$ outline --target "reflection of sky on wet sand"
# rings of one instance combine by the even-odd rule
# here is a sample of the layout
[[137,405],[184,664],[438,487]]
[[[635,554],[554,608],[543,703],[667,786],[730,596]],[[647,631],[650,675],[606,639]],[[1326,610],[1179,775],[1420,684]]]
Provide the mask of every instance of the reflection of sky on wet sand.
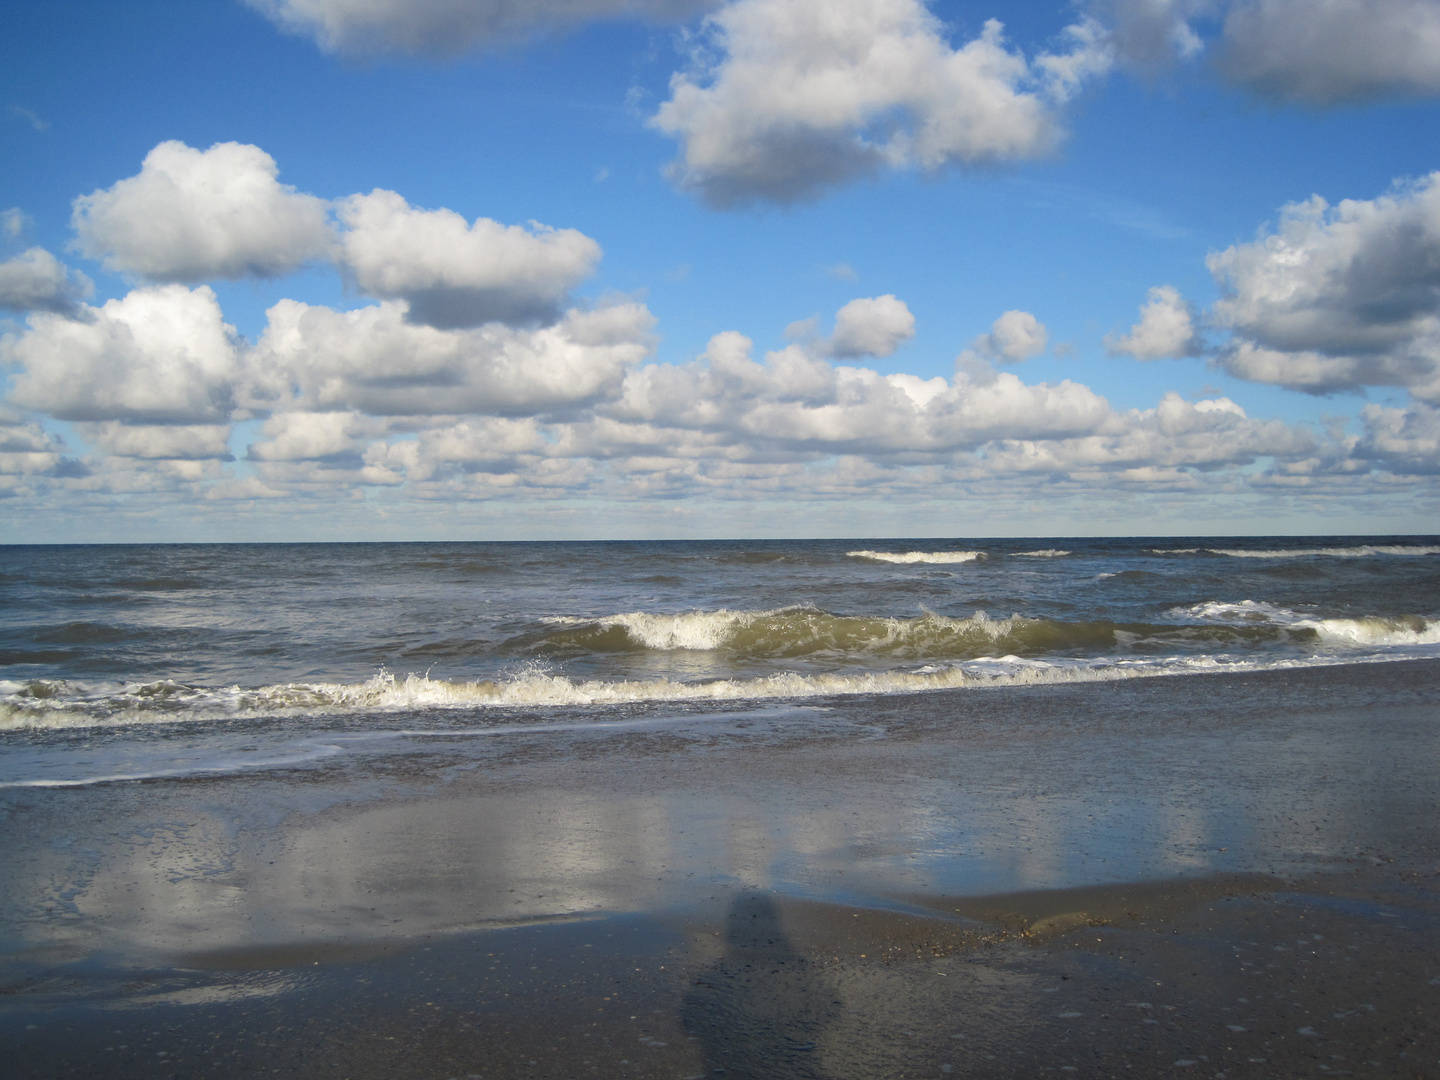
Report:
[[579,914],[727,904],[743,890],[777,889],[850,899],[924,893],[977,894],[1233,870],[1301,870],[1336,856],[1391,846],[1423,810],[1437,744],[1432,710],[1410,704],[1357,712],[1280,716],[1264,723],[1137,733],[1134,718],[1057,731],[1004,726],[935,728],[916,738],[791,740],[739,736],[706,748],[610,748],[585,760],[544,754],[500,770],[471,769],[439,788],[356,780],[354,770],[303,780],[242,778],[30,792],[9,800],[0,852],[8,869],[0,886],[8,948],[57,957],[93,951],[175,954],[265,943],[375,940]]

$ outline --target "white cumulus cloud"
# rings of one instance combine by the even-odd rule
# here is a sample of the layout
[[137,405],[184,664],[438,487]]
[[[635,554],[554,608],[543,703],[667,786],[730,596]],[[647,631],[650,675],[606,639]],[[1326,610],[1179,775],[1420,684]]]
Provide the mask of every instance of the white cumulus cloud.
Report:
[[970,347],[983,357],[1013,362],[1021,362],[1041,354],[1047,345],[1048,335],[1046,328],[1033,314],[1018,309],[1004,312],[993,324],[990,332],[977,338]]
[[1400,385],[1424,400],[1440,400],[1440,172],[1372,200],[1345,200],[1332,207],[1319,196],[1284,208],[1277,231],[1211,255],[1207,263],[1223,292],[1211,315],[1216,323],[1231,330],[1235,338],[1220,356],[1225,368],[1238,376],[1314,393],[1354,390],[1371,385]]
[[145,158],[139,174],[75,200],[72,224],[77,234],[76,247],[88,257],[102,260],[108,269],[153,282],[197,283],[207,280],[281,276],[328,254],[332,241],[327,202],[277,182],[278,168],[272,157],[256,146],[227,142],[200,151],[175,140],[158,144]]
[[588,311],[572,310],[552,326],[530,331],[493,323],[470,330],[444,330],[407,321],[405,304],[393,301],[345,312],[285,299],[268,311],[268,324],[253,353],[257,404],[276,408],[320,410],[356,409],[377,416],[456,414],[522,415],[580,406],[616,390],[627,368],[642,361],[651,352],[653,318],[643,304],[623,303]]
[[736,332],[717,335],[698,362],[682,366],[651,364],[629,373],[619,400],[598,410],[604,416],[629,425],[707,433],[727,444],[790,451],[879,454],[948,452],[999,438],[1058,437],[1093,430],[1110,413],[1107,403],[1090,389],[1070,381],[1030,386],[1007,372],[976,381],[961,372],[951,384],[942,378],[923,379],[907,374],[882,375],[870,369],[833,365],[794,345],[766,355],[762,363],[751,358],[752,341]]
[[314,412],[293,411],[280,413],[267,420],[262,429],[262,439],[249,447],[249,457],[262,461],[293,461],[322,460],[341,461],[353,464],[358,462],[366,444],[384,433],[382,424],[353,411]]
[[99,308],[84,308],[84,318],[73,319],[43,311],[29,315],[27,331],[5,344],[4,360],[23,369],[14,377],[11,401],[64,420],[125,420],[142,423],[210,423],[228,421],[241,373],[240,341],[233,328],[224,322],[214,292],[205,286],[191,290],[177,284],[133,290],[122,299],[112,299]]
[[225,459],[230,457],[229,442],[231,430],[229,424],[176,424],[166,425],[130,424],[117,421],[80,423],[77,428],[81,437],[101,452],[119,457],[153,460],[164,459],[188,460]]
[[23,312],[30,311],[45,311],[62,314],[73,314],[79,311],[80,302],[94,290],[88,277],[82,273],[69,269],[44,248],[34,247],[0,264],[0,309]]
[[1106,336],[1105,345],[1110,355],[1125,355],[1141,360],[1197,356],[1203,348],[1194,324],[1194,309],[1173,286],[1163,285],[1149,289],[1146,303],[1141,309],[1139,321],[1123,336]]
[[907,305],[892,294],[871,298],[858,298],[847,303],[837,312],[834,331],[824,348],[828,354],[840,358],[856,358],[864,356],[887,357],[914,335],[915,320]]
[[1356,448],[1356,455],[1382,464],[1394,472],[1435,475],[1440,473],[1440,409],[1418,403],[1402,409],[1368,405],[1361,412],[1365,431]]
[[592,273],[602,254],[598,243],[574,229],[552,229],[533,223],[530,229],[479,218],[472,224],[451,210],[416,210],[394,191],[377,190],[367,195],[354,195],[340,203],[340,217],[346,227],[341,242],[340,261],[362,291],[377,298],[406,300],[410,321],[446,329],[477,326],[490,321],[518,324],[553,321],[559,314],[569,291]]
[[949,165],[976,165],[1032,158],[1050,152],[1061,134],[1056,108],[1084,81],[1109,67],[1109,50],[1087,23],[1071,28],[1069,52],[1039,57],[1034,64],[1005,45],[1001,23],[990,20],[980,36],[955,49],[946,41],[941,24],[919,0],[737,0],[706,19],[694,57],[694,69],[671,77],[671,96],[653,117],[652,126],[682,142],[681,156],[670,169],[672,180],[718,208],[758,201],[789,203],[816,198],[827,188],[886,167],[933,170]]

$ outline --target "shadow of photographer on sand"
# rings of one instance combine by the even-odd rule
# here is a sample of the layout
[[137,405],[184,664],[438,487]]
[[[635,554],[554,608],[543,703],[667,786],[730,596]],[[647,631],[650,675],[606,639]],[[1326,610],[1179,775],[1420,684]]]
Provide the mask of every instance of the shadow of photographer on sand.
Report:
[[827,1076],[820,1061],[819,1041],[823,1032],[839,1018],[842,1005],[830,980],[793,946],[783,929],[776,903],[766,895],[749,894],[736,898],[727,916],[724,954],[700,975],[682,1005],[681,1019],[687,1031],[700,1042],[707,1075],[732,1080],[823,1080]]

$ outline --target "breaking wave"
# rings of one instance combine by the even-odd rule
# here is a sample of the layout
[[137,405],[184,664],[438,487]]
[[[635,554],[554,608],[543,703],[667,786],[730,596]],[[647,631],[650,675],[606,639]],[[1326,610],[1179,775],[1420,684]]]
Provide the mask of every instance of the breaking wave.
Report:
[[846,556],[893,564],[954,564],[978,561],[987,557],[984,551],[914,552],[887,552],[864,550],[847,552]]
[[[1219,627],[1130,624],[1096,621],[1067,622],[1014,615],[997,620],[980,611],[965,617],[949,617],[928,611],[914,618],[833,615],[815,608],[799,607],[760,611],[715,611],[664,615],[636,612],[590,620],[570,617],[546,620],[557,629],[508,642],[512,649],[555,659],[594,653],[689,650],[719,652],[750,660],[778,660],[820,656],[923,661],[974,659],[999,652],[1030,656],[1111,650],[1124,636],[1128,641],[1154,637],[1203,639],[1212,643],[1222,632]],[[1235,641],[1258,637],[1253,627],[1236,627]],[[1269,628],[1257,634],[1268,639],[1279,635],[1279,628]]]
[[668,614],[634,612],[599,618],[557,617],[546,620],[547,630],[507,641],[510,651],[552,660],[597,654],[692,651],[719,653],[746,660],[769,661],[823,657],[860,662],[973,660],[999,653],[1030,657],[1104,655],[1119,649],[1130,651],[1185,650],[1314,645],[1328,641],[1377,646],[1440,645],[1440,623],[1419,616],[1324,618],[1249,600],[1235,603],[1209,602],[1169,610],[1166,622],[1063,621],[1014,615],[994,619],[982,611],[963,617],[950,617],[927,611],[913,618],[835,615],[809,606],[756,611],[725,610]]
[[[447,681],[411,673],[402,679],[383,671],[365,682],[290,684],[252,689],[206,690],[188,687],[161,706],[128,690],[106,697],[53,697],[0,703],[0,730],[75,729],[244,719],[510,707],[606,706],[656,702],[709,702],[911,693],[951,689],[1110,681],[1150,676],[1255,669],[1256,663],[1208,656],[1131,661],[1055,664],[1010,655],[986,658],[967,665],[927,666],[918,670],[806,675],[790,672],[756,678],[688,682],[665,678],[617,681],[573,680],[560,675],[533,673],[503,680]],[[1282,661],[1263,666],[1292,666],[1304,662]]]
[[1250,600],[1231,603],[1209,602],[1172,610],[1171,614],[1179,617],[1232,625],[1237,621],[1251,625],[1271,625],[1293,630],[1310,631],[1321,641],[1371,646],[1398,647],[1433,645],[1440,644],[1440,622],[1414,615],[1327,618],[1300,613],[1278,606]]

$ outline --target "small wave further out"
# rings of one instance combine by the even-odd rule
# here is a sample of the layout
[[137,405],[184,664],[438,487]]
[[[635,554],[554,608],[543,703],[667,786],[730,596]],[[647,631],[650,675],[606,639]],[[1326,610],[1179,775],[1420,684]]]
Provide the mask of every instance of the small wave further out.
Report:
[[1331,547],[1252,549],[1198,547],[1182,548],[1151,548],[1152,553],[1171,555],[1202,554],[1239,558],[1276,559],[1325,557],[1334,558],[1361,558],[1377,556],[1423,556],[1440,554],[1440,546],[1416,545],[1359,545],[1348,547]]

